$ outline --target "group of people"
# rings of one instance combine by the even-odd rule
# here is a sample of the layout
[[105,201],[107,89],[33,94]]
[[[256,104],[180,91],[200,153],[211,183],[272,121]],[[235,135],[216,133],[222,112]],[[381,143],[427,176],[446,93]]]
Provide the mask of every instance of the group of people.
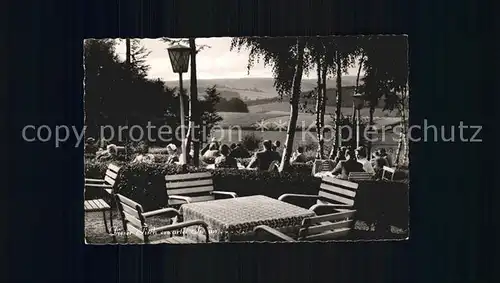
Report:
[[334,169],[329,173],[332,175],[346,180],[351,172],[366,172],[371,174],[376,177],[380,177],[384,166],[392,167],[393,166],[391,158],[387,153],[385,149],[381,148],[373,153],[372,159],[368,161],[367,149],[362,146],[354,150],[349,147],[341,147],[336,156],[333,162],[334,164]]
[[269,140],[265,140],[262,144],[263,147],[261,151],[256,152],[253,156],[249,152],[242,144],[231,144],[230,146],[223,144],[219,146],[218,142],[214,141],[201,150],[202,161],[208,164],[214,164],[215,168],[242,168],[243,166],[238,164],[236,158],[248,158],[251,156],[252,158],[246,168],[250,169],[267,170],[270,168],[272,162],[281,160],[281,156],[279,150],[281,143],[278,141],[273,142]]

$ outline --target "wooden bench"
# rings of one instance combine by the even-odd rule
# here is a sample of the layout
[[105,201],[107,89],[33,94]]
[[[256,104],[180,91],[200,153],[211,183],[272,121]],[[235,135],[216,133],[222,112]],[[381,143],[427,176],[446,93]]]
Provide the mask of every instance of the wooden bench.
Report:
[[200,173],[195,173],[171,175],[167,175],[165,176],[168,199],[168,205],[171,206],[182,205],[180,204],[214,200],[216,195],[220,195],[229,196],[234,198],[238,197],[235,192],[215,191],[214,189],[212,176],[210,172],[202,172]]
[[292,198],[297,198],[317,200],[317,203],[309,208],[318,214],[319,210],[323,210],[325,209],[330,210],[330,208],[341,212],[345,212],[353,209],[357,190],[359,185],[356,183],[327,176],[322,178],[322,182],[319,190],[318,195],[290,194],[283,194],[278,199],[282,201],[285,201]]
[[[391,181],[393,181],[396,169],[387,166],[383,166],[382,176],[382,180]],[[385,175],[390,175],[390,177],[389,177]]]
[[347,236],[353,227],[354,221],[355,209],[343,212],[305,218],[302,222],[297,239],[294,239],[282,233],[277,230],[265,225],[260,225],[254,228],[254,232],[257,238],[260,233],[267,234],[268,237],[271,236],[273,240],[278,241],[294,242],[299,241],[308,241],[331,240],[338,239]]
[[372,174],[365,172],[351,172],[348,177],[348,181],[355,182],[366,181],[370,181],[374,179],[374,177]]
[[205,233],[205,241],[209,243],[209,237],[208,226],[205,222],[198,220],[189,221],[158,227],[150,227],[147,222],[147,219],[153,216],[166,215],[170,218],[180,216],[180,212],[173,208],[166,208],[148,212],[143,212],[142,206],[138,203],[120,194],[116,194],[118,209],[122,220],[125,237],[125,240],[128,241],[128,234],[129,232],[141,239],[146,244],[156,244],[160,243],[179,244],[196,243],[196,241],[180,236],[174,236],[166,237],[156,240],[150,241],[150,235],[168,235],[164,232],[171,232],[180,231],[184,228],[195,226],[201,226]]
[[[110,163],[106,172],[104,179],[97,179],[85,178],[85,190],[86,192],[89,188],[93,190],[98,190],[110,203],[114,200],[113,195],[116,182],[120,168],[119,166]],[[106,216],[106,212],[109,211],[110,213],[110,218],[111,234],[114,238],[113,213],[112,208],[105,199],[98,199],[84,200],[84,212],[97,212],[102,211],[105,228],[106,233],[110,234],[107,224]]]

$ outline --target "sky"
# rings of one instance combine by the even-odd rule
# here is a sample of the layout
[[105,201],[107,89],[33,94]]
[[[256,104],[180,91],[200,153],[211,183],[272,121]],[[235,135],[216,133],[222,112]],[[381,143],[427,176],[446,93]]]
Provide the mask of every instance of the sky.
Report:
[[[197,62],[197,73],[198,79],[244,78],[247,77],[261,77],[272,78],[271,67],[265,67],[263,62],[256,63],[248,74],[247,67],[249,51],[244,49],[239,52],[236,50],[230,51],[230,47],[231,37],[225,37],[223,38],[196,38],[196,45],[206,45],[211,46],[199,52],[196,58]],[[173,73],[167,51],[168,46],[170,45],[158,39],[141,39],[141,44],[148,50],[152,52],[146,60],[148,65],[151,67],[149,72],[148,77],[153,78],[159,78],[165,81],[172,81],[178,79],[178,75]],[[125,58],[125,44],[122,39],[116,46],[116,51],[123,61]],[[356,75],[358,69],[355,67],[349,69],[349,75]],[[316,78],[316,74],[310,74],[310,76],[304,78]]]

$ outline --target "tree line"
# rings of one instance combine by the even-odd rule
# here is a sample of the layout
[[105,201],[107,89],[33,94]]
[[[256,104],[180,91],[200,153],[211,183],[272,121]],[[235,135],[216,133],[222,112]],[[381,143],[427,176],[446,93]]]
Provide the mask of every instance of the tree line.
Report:
[[[336,77],[335,141],[331,151],[336,152],[340,146],[340,129],[343,117],[341,111],[343,95],[342,90],[342,75],[347,73],[348,68],[358,65],[355,93],[361,93],[370,111],[369,125],[373,125],[373,114],[380,100],[384,99],[384,109],[397,109],[402,117],[403,129],[407,129],[408,105],[408,69],[407,38],[402,36],[360,36],[356,37],[336,36],[329,37],[289,37],[285,38],[253,37],[233,38],[230,49],[238,51],[244,48],[249,50],[248,68],[249,72],[256,61],[262,59],[266,65],[272,68],[274,79],[274,85],[280,96],[289,98],[290,114],[285,148],[280,167],[280,171],[285,170],[288,166],[292,154],[293,142],[302,93],[301,88],[302,74],[315,71],[317,75],[317,86],[311,94],[315,100],[316,126],[319,144],[318,149],[318,158],[324,159],[324,120],[327,97],[326,80],[330,77]],[[399,160],[401,145],[406,139],[406,134],[403,130],[396,160]],[[360,79],[361,70],[365,75]],[[353,104],[353,118],[355,113]],[[369,151],[372,146],[368,144]]]

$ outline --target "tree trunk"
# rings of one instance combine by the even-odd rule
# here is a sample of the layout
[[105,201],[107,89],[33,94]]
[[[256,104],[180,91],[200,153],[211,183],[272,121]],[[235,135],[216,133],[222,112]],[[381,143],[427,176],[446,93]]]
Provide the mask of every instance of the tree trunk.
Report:
[[290,165],[290,159],[292,155],[293,149],[293,144],[296,128],[299,108],[299,104],[301,91],[301,81],[302,79],[305,42],[303,38],[297,38],[297,62],[295,71],[293,79],[292,90],[290,102],[290,116],[288,125],[287,136],[285,143],[285,150],[280,164],[279,171],[282,172],[287,169]]
[[[369,129],[370,133],[368,139],[369,137],[367,153],[368,155],[368,159],[371,160],[372,146],[372,134],[371,132],[373,124],[373,117],[375,109],[375,105],[372,103],[370,103],[369,116]],[[359,119],[362,117],[358,117]]]
[[125,44],[126,42],[126,63],[128,68],[130,67],[131,61],[131,43],[129,38],[127,38]]
[[323,91],[321,83],[322,82],[321,77],[321,59],[319,55],[319,53],[316,59],[317,59],[317,88],[316,107],[315,112],[316,110],[316,132],[318,143],[317,153],[316,158],[319,159],[323,159],[322,133],[321,116],[323,99],[322,92]]
[[192,162],[194,166],[199,166],[200,137],[200,114],[198,110],[198,92],[197,81],[196,58],[196,52],[197,54],[195,38],[189,38],[189,44],[191,51],[191,66],[190,74],[191,72],[190,83],[190,92],[189,115],[189,124],[188,151],[189,155],[191,145],[191,141],[193,141],[193,148],[194,154]]
[[327,98],[327,90],[326,85],[327,73],[328,67],[326,63],[326,59],[325,62],[322,67],[322,90],[323,88],[322,95],[321,116],[321,131],[320,148],[322,156],[322,160],[324,156],[324,137],[325,117]]
[[337,152],[341,145],[341,140],[340,125],[341,121],[342,93],[342,86],[341,79],[342,75],[341,56],[339,52],[337,51],[335,56],[336,74],[336,86],[337,90],[336,95],[336,110],[335,121],[335,140],[334,149],[335,153]]
[[[362,53],[359,61],[359,65],[357,73],[355,90],[354,94],[359,93],[359,86],[360,74],[364,61],[364,54]],[[353,107],[352,111],[353,115],[352,114],[353,122],[353,126],[356,122],[355,118],[356,114],[356,109],[353,100]]]
[[[126,44],[126,67],[128,71],[128,74],[131,75],[131,45],[130,38],[126,38],[125,42]],[[125,146],[125,155],[128,161],[128,146],[129,146],[128,142],[128,138],[130,134],[128,116],[129,110],[125,111],[125,125],[127,130],[127,134],[126,134],[124,139],[126,140],[124,142]],[[127,103],[128,107],[129,103]]]

